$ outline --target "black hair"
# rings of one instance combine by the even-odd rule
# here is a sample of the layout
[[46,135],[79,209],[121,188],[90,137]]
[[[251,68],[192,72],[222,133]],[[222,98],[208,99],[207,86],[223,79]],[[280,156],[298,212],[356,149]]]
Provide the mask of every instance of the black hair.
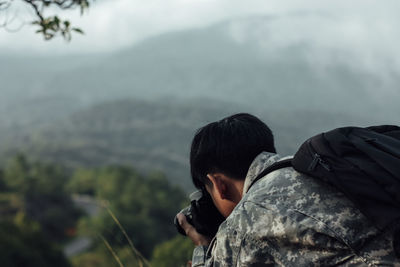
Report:
[[190,158],[191,175],[194,184],[197,188],[202,189],[206,183],[210,183],[207,177],[207,173],[220,172],[234,179],[244,180],[250,165],[257,155],[264,151],[269,152],[276,153],[274,142],[273,135],[268,126],[255,116],[245,113],[240,113],[225,118],[219,121],[213,122],[199,129],[193,139],[191,147]]

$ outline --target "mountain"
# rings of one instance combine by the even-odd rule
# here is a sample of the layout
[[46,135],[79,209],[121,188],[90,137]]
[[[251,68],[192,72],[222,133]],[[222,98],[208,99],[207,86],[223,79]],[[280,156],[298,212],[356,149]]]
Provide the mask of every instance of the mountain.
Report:
[[[125,99],[100,103],[86,109],[82,109],[63,119],[32,129],[27,133],[20,133],[9,138],[9,142],[5,143],[0,151],[4,161],[10,155],[21,152],[37,160],[59,163],[70,168],[101,166],[115,164],[122,164],[132,166],[143,172],[160,171],[164,172],[172,183],[178,184],[187,190],[192,188],[190,179],[189,166],[189,155],[190,143],[197,129],[208,123],[238,112],[249,112],[257,115],[268,124],[275,133],[278,151],[283,154],[292,154],[302,141],[317,132],[338,126],[345,121],[362,121],[362,118],[351,118],[342,114],[333,114],[321,112],[312,122],[308,122],[313,113],[305,111],[298,111],[295,116],[289,112],[270,111],[262,114],[253,109],[238,105],[232,106],[226,103],[208,99],[197,99],[181,102],[175,100],[153,101],[154,102],[131,99]],[[307,123],[309,127],[303,127]]]
[[124,164],[132,166],[144,172],[155,171],[164,171],[174,183],[182,185],[186,188],[190,187],[188,164],[188,154],[191,140],[197,128],[208,122],[227,115],[234,111],[234,108],[218,107],[223,103],[211,103],[206,108],[196,104],[171,102],[167,100],[151,102],[130,99],[106,102],[78,111],[67,117],[32,129],[28,132],[10,137],[9,142],[0,149],[4,159],[17,152],[22,152],[35,159],[59,163],[71,168],[117,164]]
[[[394,70],[384,78],[381,73],[368,71],[360,64],[337,60],[322,63],[314,53],[315,45],[310,42],[292,43],[276,45],[271,38],[271,31],[280,31],[271,27],[274,17],[250,17],[236,20],[226,21],[207,27],[168,33],[150,38],[124,50],[108,54],[47,57],[10,56],[0,55],[0,145],[0,158],[5,159],[16,151],[24,151],[37,158],[65,163],[72,168],[86,165],[90,166],[115,163],[134,165],[144,171],[156,169],[164,171],[179,183],[185,180],[189,174],[187,165],[188,145],[196,129],[206,123],[236,112],[250,112],[258,115],[266,121],[275,132],[279,150],[284,154],[294,152],[296,147],[306,138],[318,132],[343,125],[398,124],[400,91],[396,88],[400,78]],[[333,48],[325,51],[331,59],[343,58],[346,54]]]
[[[7,103],[18,104],[20,99],[28,99],[52,96],[60,96],[71,99],[71,103],[79,103],[85,105],[128,97],[151,99],[170,97],[184,99],[203,97],[251,106],[255,105],[269,109],[297,110],[301,109],[326,111],[361,115],[368,114],[373,120],[388,119],[396,120],[400,109],[397,103],[400,93],[396,88],[400,77],[394,73],[390,78],[381,77],[380,73],[369,72],[360,64],[349,65],[345,61],[333,60],[328,64],[320,62],[317,56],[313,57],[314,44],[305,42],[276,46],[270,39],[269,32],[280,30],[267,28],[275,17],[249,17],[249,18],[226,21],[204,28],[168,33],[150,38],[130,48],[111,54],[67,57],[27,58],[14,58],[6,57],[0,61],[0,78],[2,82],[3,102],[11,109]],[[346,57],[345,52],[339,50],[331,49],[325,51],[332,58]]]

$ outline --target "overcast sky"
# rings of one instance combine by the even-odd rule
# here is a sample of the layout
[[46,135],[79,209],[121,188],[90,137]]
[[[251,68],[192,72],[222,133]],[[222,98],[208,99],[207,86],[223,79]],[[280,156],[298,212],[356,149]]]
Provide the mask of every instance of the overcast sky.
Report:
[[[34,27],[27,25],[14,34],[0,29],[0,48],[2,52],[38,54],[39,53],[58,54],[98,52],[109,52],[129,46],[147,37],[165,32],[196,27],[203,27],[223,20],[254,15],[268,15],[278,17],[267,25],[268,37],[265,49],[273,49],[295,43],[306,42],[316,47],[314,53],[319,54],[318,58],[331,57],[336,53],[325,53],[329,51],[341,51],[340,56],[352,61],[352,57],[356,57],[367,67],[372,66],[400,70],[400,62],[397,55],[400,44],[400,0],[378,0],[374,1],[362,0],[345,1],[341,0],[330,1],[314,0],[303,1],[297,0],[284,1],[280,0],[98,0],[93,3],[88,13],[81,17],[78,10],[61,14],[61,17],[69,17],[75,25],[80,27],[86,32],[84,36],[74,35],[71,43],[66,43],[60,38],[46,43],[40,35],[34,33]],[[258,40],[262,45],[263,27],[232,29],[232,35],[238,42],[257,34]],[[19,19],[27,17],[24,8],[18,8]],[[16,19],[10,28],[16,28],[21,21]]]

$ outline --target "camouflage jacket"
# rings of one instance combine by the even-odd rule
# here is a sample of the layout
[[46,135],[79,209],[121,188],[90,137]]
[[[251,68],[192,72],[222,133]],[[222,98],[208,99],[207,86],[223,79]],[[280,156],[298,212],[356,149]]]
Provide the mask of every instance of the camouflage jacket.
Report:
[[205,266],[267,266],[271,265],[284,266],[329,266],[333,265],[348,266],[400,266],[400,262],[395,256],[392,246],[393,233],[389,231],[382,233],[369,223],[365,217],[338,191],[322,182],[297,172],[292,168],[284,168],[273,172],[258,181],[249,189],[249,185],[260,172],[273,163],[284,158],[276,154],[262,153],[255,159],[250,167],[245,181],[243,197],[227,219],[221,224],[218,232],[208,248],[199,246],[194,249],[192,263],[192,267]]

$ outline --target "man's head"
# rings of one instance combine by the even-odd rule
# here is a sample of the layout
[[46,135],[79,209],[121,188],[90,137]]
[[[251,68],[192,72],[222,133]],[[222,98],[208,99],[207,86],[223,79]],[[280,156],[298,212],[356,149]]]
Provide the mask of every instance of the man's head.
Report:
[[190,159],[191,173],[194,185],[199,189],[210,188],[217,184],[213,180],[213,178],[224,177],[230,181],[243,183],[250,165],[257,155],[264,151],[276,153],[272,133],[268,126],[256,117],[249,114],[242,113],[230,116],[216,122],[211,123],[199,129],[193,139],[191,148]]

